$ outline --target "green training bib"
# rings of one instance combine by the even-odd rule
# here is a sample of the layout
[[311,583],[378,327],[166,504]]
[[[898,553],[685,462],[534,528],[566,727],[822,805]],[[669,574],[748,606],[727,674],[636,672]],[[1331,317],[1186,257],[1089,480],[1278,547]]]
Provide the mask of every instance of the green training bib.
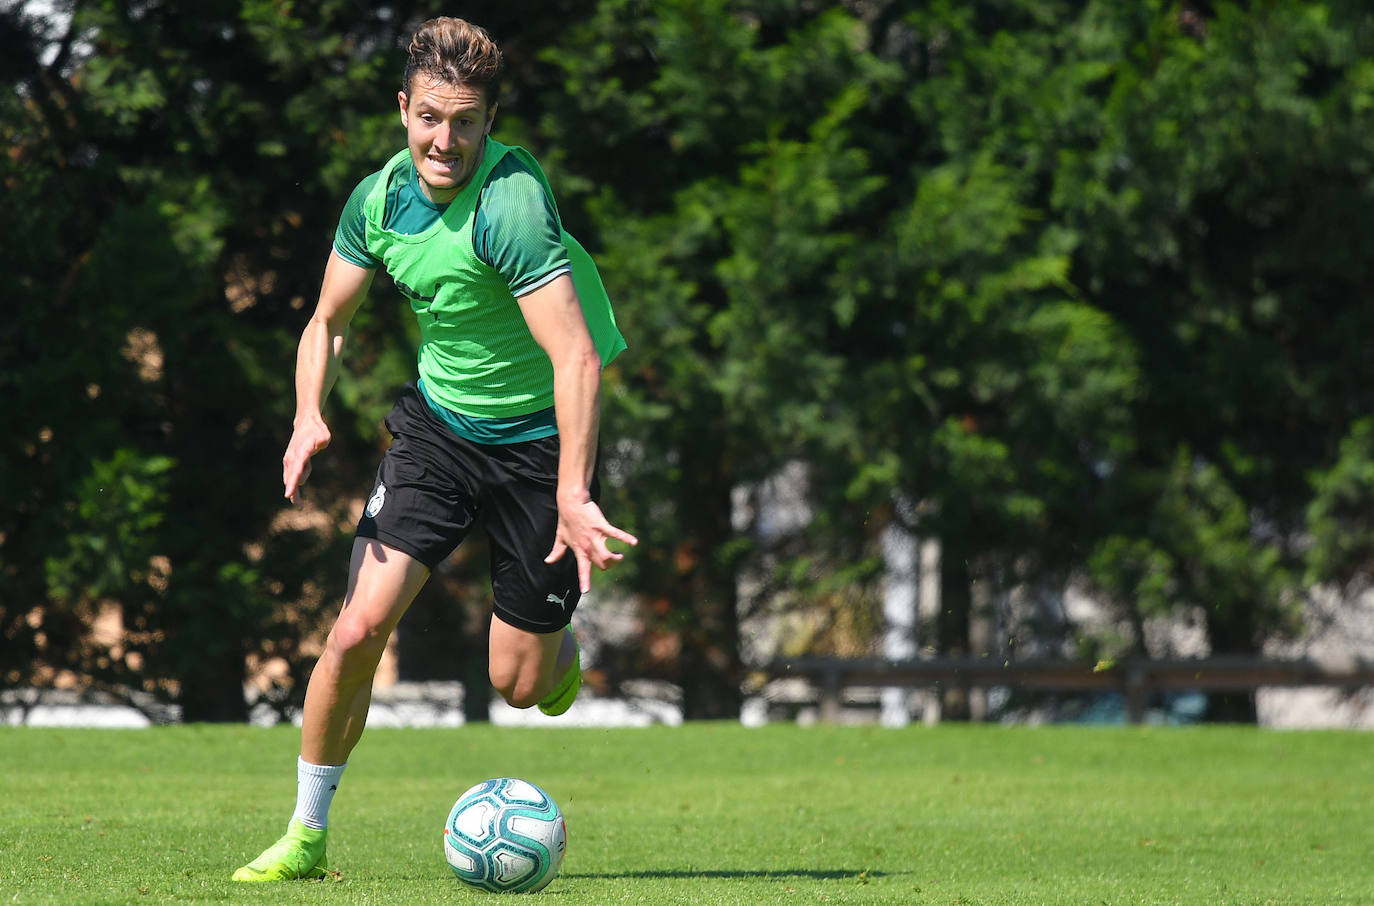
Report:
[[[556,213],[554,195],[538,162],[523,149],[487,138],[482,162],[472,178],[431,227],[413,236],[396,233],[382,228],[388,186],[407,169],[409,150],[401,150],[389,162],[364,203],[368,251],[380,261],[409,302],[420,326],[419,374],[433,400],[466,416],[500,418],[526,414],[553,406],[553,372],[550,360],[531,335],[518,304],[504,278],[475,254],[472,236],[481,191],[494,166],[507,154],[516,154],[538,179]],[[594,261],[576,240],[563,229],[560,236],[568,254],[572,277],[591,337],[604,366],[626,347]]]

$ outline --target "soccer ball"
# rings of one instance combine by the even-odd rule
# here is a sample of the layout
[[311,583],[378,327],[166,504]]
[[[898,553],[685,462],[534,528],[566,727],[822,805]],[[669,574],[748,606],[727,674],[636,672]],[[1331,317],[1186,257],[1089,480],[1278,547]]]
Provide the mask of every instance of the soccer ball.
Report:
[[444,831],[444,849],[447,862],[457,877],[469,885],[493,892],[534,892],[542,889],[558,874],[565,851],[566,829],[561,810],[543,789],[526,781],[513,778],[496,778],[474,785],[460,796],[449,814]]

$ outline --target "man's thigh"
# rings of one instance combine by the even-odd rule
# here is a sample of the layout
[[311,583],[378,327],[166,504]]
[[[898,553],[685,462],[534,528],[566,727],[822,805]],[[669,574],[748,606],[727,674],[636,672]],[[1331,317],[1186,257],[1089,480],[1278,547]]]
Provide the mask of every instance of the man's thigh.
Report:
[[493,615],[489,636],[489,662],[490,677],[494,686],[505,694],[513,694],[517,697],[535,690],[545,691],[553,685],[560,648],[567,633],[562,629],[546,633],[536,633],[513,626],[498,615]]
[[370,638],[379,639],[383,644],[402,617],[430,575],[429,568],[409,555],[374,539],[359,538],[354,541],[351,559],[347,596],[334,632],[340,641],[356,644]]

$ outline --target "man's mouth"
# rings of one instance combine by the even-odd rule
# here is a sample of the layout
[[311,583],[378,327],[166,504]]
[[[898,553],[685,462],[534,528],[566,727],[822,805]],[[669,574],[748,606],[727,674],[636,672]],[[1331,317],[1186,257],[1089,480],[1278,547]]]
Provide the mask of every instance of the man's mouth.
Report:
[[435,168],[442,171],[449,172],[458,169],[461,163],[461,158],[447,158],[432,156],[432,155],[427,158]]

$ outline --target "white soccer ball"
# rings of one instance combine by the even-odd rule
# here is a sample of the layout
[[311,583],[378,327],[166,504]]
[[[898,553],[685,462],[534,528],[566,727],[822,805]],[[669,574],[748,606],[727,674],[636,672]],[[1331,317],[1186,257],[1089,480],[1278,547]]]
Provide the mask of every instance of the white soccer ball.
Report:
[[444,832],[444,848],[446,860],[457,877],[469,885],[493,892],[533,892],[543,889],[559,872],[566,845],[566,827],[561,811],[552,798],[540,787],[517,778],[496,778],[477,784],[461,795],[449,813]]

